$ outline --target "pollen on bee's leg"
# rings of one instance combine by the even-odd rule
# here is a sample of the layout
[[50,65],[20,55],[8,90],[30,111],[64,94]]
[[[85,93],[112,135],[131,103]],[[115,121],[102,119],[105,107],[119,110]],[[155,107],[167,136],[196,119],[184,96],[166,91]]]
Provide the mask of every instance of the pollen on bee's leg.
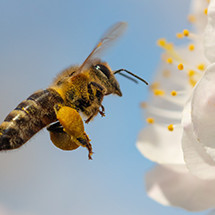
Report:
[[173,124],[169,124],[171,125],[167,125],[169,126],[167,127],[169,131],[173,131],[174,129],[174,128]]

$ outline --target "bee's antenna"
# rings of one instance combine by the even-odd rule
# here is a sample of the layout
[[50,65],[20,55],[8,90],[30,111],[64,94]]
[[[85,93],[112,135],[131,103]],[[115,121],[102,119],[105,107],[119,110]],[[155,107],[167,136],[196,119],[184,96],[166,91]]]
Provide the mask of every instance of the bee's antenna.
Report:
[[120,69],[116,71],[115,70],[114,74],[118,74],[117,73],[135,82],[136,83],[138,82],[134,79],[124,74],[120,73],[121,72],[123,71],[126,72],[131,75],[145,83],[147,86],[148,84],[148,82],[143,79],[142,78],[127,70],[123,69]]

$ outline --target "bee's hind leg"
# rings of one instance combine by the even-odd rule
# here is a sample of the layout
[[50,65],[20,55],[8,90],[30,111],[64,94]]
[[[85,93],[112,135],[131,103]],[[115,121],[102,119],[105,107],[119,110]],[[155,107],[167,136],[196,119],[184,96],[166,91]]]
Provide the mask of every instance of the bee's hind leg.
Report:
[[[85,147],[88,149],[89,153],[88,155],[89,159],[92,159],[91,155],[93,154],[92,149],[92,147],[90,143],[90,140],[87,135],[84,129],[84,125],[81,117],[79,113],[74,109],[70,107],[57,105],[55,108],[56,116],[63,128],[63,133],[60,134],[55,132],[51,132],[54,133],[54,137],[55,137],[59,138],[59,143],[57,139],[57,143],[59,146],[60,140],[60,136],[61,134],[64,139],[64,146],[65,144],[68,148],[69,144],[72,149],[65,149],[61,143],[61,147],[57,146],[58,147],[65,150],[72,150],[78,147],[79,146]],[[55,144],[56,146],[56,142],[52,142]],[[49,129],[50,131],[50,126]]]

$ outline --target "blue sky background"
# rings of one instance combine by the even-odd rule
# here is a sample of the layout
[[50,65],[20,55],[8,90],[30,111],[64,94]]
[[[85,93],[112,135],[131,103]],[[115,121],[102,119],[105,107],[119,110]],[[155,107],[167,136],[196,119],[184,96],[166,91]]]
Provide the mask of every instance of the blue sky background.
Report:
[[[142,156],[136,148],[135,143],[139,132],[144,127],[145,123],[140,107],[140,102],[147,98],[147,87],[143,84],[136,85],[122,77],[118,76],[123,94],[122,98],[111,96],[105,98],[104,103],[106,114],[105,118],[98,117],[85,128],[90,137],[94,153],[92,162],[87,159],[87,150],[82,148],[69,152],[61,151],[52,144],[47,131],[43,130],[18,150],[0,154],[0,206],[9,210],[10,215],[20,214],[31,215],[53,215],[64,214],[87,215],[110,215],[173,214],[185,215],[190,213],[181,209],[171,208],[162,206],[147,197],[144,187],[143,174],[154,165]],[[32,1],[26,0],[0,0],[0,114],[1,122],[5,117],[16,105],[38,89],[46,89],[57,73],[63,69],[73,64],[82,63],[101,36],[112,24],[118,21],[128,21],[128,30],[124,36],[103,59],[107,61],[113,69],[125,68],[141,76],[150,82],[159,62],[161,50],[156,46],[156,40],[161,37],[165,37],[174,42],[176,33],[190,27],[187,21],[190,0],[111,0],[107,1],[43,0]]]

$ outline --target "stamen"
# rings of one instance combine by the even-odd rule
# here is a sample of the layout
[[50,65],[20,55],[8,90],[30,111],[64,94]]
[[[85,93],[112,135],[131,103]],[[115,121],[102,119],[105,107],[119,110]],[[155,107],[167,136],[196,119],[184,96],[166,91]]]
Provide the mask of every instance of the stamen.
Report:
[[189,35],[189,30],[185,29],[183,31],[184,36],[188,37]]
[[195,48],[194,44],[190,44],[188,48],[189,48],[190,51],[193,51]]
[[194,76],[196,73],[194,70],[189,70],[188,75],[190,77]]
[[179,64],[178,67],[179,70],[183,70],[184,67],[183,64]]
[[161,47],[164,47],[166,44],[166,40],[164,38],[160,38],[162,39],[157,40],[157,45]]
[[180,39],[184,37],[184,34],[182,33],[177,33],[176,36],[179,40]]
[[189,82],[192,87],[194,87],[196,85],[197,81],[195,79],[191,78],[189,78]]
[[208,11],[208,9],[206,7],[204,10],[204,14],[207,15]]
[[159,89],[154,89],[153,91],[155,96],[163,96],[165,93],[163,90]]
[[202,64],[200,64],[196,67],[200,70],[203,71],[205,70],[205,66],[202,62]]
[[194,23],[196,21],[196,17],[194,15],[190,14],[189,16],[188,14],[188,20],[190,23]]
[[173,131],[174,129],[173,124],[169,124],[171,125],[167,125],[169,126],[167,127],[169,131]]
[[172,96],[176,96],[177,94],[177,93],[174,89],[171,93]]
[[152,124],[154,123],[154,118],[148,118],[146,119],[147,123]]
[[169,64],[172,64],[173,63],[173,59],[171,58],[169,58],[165,61]]

